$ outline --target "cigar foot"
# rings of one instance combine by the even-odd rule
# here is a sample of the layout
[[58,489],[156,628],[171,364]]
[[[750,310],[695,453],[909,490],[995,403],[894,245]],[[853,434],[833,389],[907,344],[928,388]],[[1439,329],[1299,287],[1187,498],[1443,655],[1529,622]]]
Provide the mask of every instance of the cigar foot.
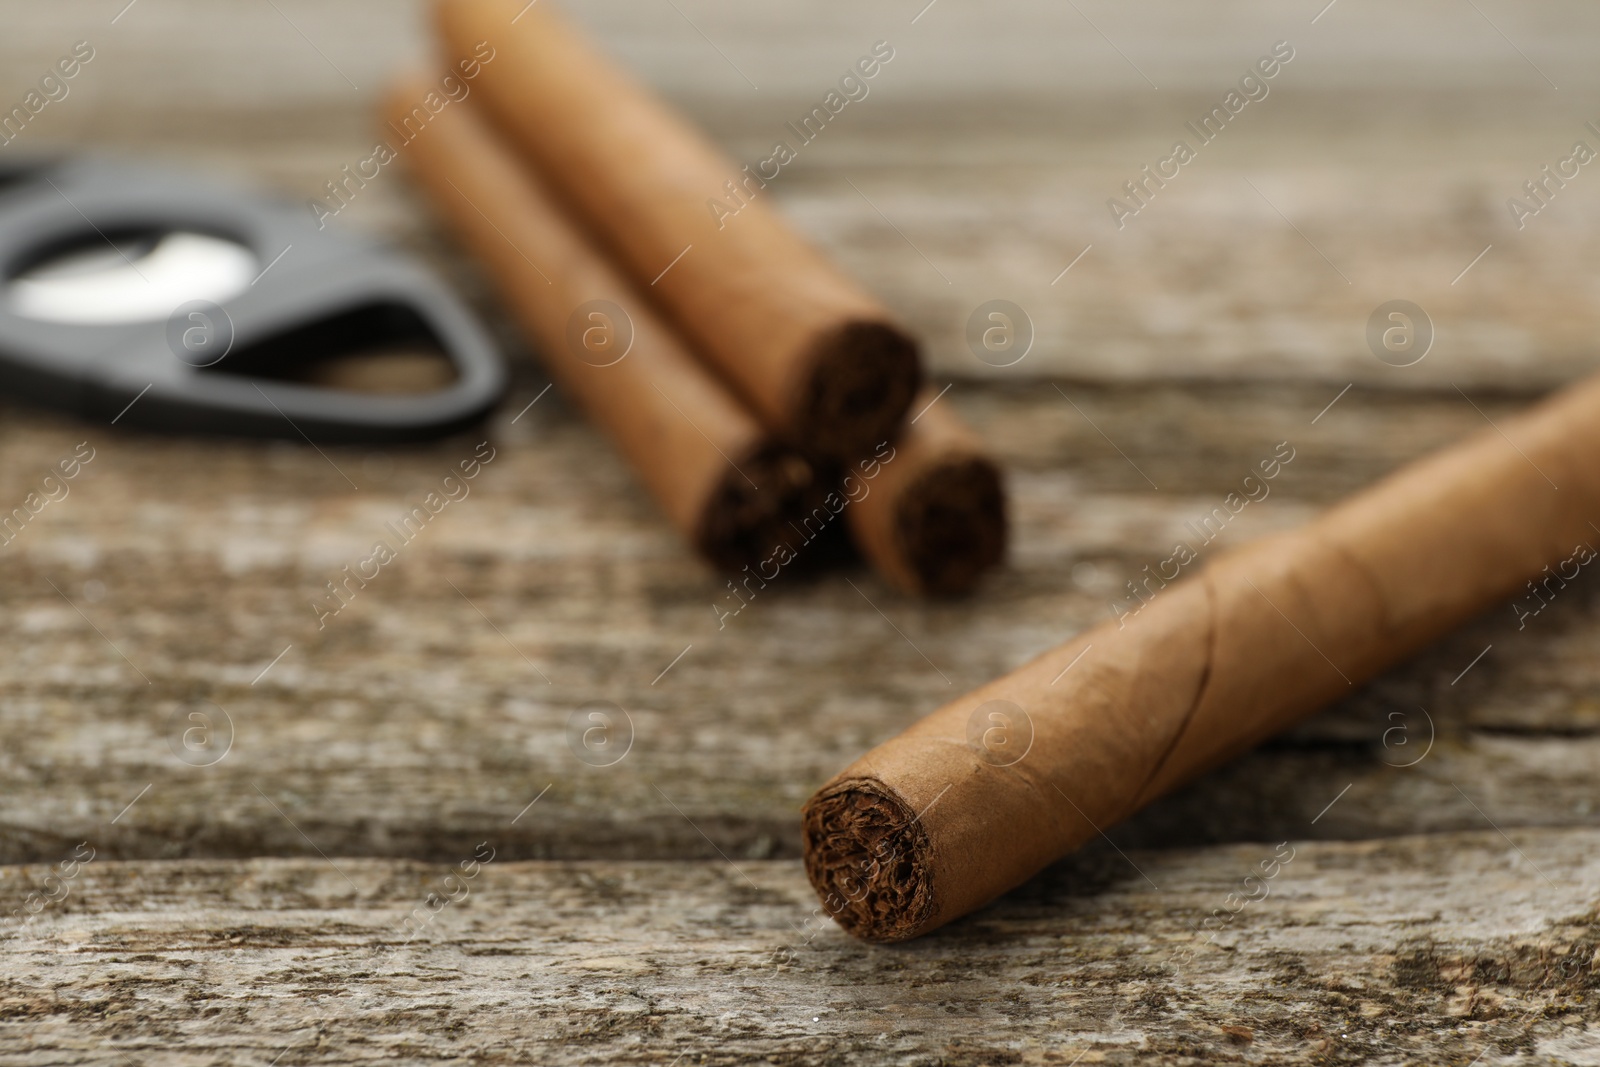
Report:
[[871,942],[898,942],[918,936],[934,913],[928,836],[918,822],[917,814],[877,782],[867,779],[848,779],[832,785],[812,798],[803,810],[806,872],[830,916],[851,934]]
[[850,461],[871,452],[875,446],[892,438],[922,382],[918,346],[910,336],[880,320],[857,319],[828,330],[814,342],[814,358],[808,361],[811,369],[801,395],[801,407],[795,424],[808,429],[806,445],[829,457]]
[[1007,536],[1005,502],[1000,472],[991,461],[974,455],[948,458],[924,474],[908,488],[896,518],[896,535],[923,591],[938,595],[953,595],[970,591],[980,576],[1003,557]]
[[812,515],[831,516],[822,504],[832,485],[812,464],[788,448],[767,444],[731,464],[706,507],[697,544],[704,555],[722,571],[737,572],[748,567],[768,581],[783,572],[804,572],[837,559],[846,542],[841,523],[817,523]]

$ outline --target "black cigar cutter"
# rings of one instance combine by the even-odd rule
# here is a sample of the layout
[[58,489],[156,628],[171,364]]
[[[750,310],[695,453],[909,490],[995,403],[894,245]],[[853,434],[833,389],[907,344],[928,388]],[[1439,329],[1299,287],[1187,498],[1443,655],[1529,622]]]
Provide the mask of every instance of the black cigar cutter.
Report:
[[403,441],[447,435],[480,419],[502,395],[507,378],[499,354],[473,315],[432,272],[389,247],[323,226],[313,210],[172,170],[90,158],[0,163],[0,393],[102,421],[166,431],[332,441]]

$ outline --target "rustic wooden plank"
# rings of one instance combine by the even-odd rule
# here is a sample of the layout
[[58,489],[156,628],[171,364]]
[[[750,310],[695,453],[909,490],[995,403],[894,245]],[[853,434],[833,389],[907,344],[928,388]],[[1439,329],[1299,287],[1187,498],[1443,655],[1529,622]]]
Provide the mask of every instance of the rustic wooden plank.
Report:
[[[926,605],[895,595],[862,572],[775,583],[719,630],[713,606],[739,603],[672,537],[607,445],[552,394],[513,425],[511,419],[545,384],[535,375],[486,431],[498,453],[474,485],[321,631],[310,602],[400,516],[480,438],[402,449],[311,448],[142,436],[14,410],[0,433],[0,500],[20,500],[43,468],[87,438],[98,451],[70,490],[0,553],[1,628],[9,653],[1,664],[0,859],[46,860],[149,791],[100,841],[108,855],[139,857],[329,854],[440,858],[550,785],[539,812],[504,841],[509,857],[640,858],[794,855],[799,801],[848,760],[938,704],[1106,616],[1125,579],[1157,559],[1282,440],[1297,449],[1267,498],[1234,519],[1218,544],[1297,524],[1343,492],[1484,422],[1460,395],[1398,395],[1355,389],[1311,426],[1330,393],[1316,386],[1092,387],[959,387],[946,397],[994,443],[1012,476],[1016,539],[1013,563],[970,601]],[[1590,653],[1600,621],[1592,578],[1583,577],[1522,631],[1509,603],[1305,727],[1117,831],[1146,845],[1319,834],[1347,837],[1500,825],[1592,825],[1600,681]],[[581,764],[567,742],[568,719],[594,700],[614,701],[634,717],[635,747],[614,767]],[[219,721],[219,706],[235,725],[233,748],[215,766],[192,767],[174,755],[195,713]],[[1348,785],[1349,795],[1310,831],[1294,831]],[[1496,420],[1519,400],[1477,395]]]
[[[1198,9],[1178,1],[1063,6],[1036,1],[983,9],[906,5],[637,5],[620,1],[579,5],[579,14],[642,77],[672,96],[741,160],[758,161],[877,38],[897,48],[866,98],[842,111],[769,190],[793,219],[918,328],[940,373],[1010,378],[1048,374],[1142,381],[1184,376],[1312,379],[1398,388],[1466,383],[1550,386],[1588,370],[1600,312],[1587,279],[1600,200],[1580,174],[1520,229],[1505,203],[1583,137],[1600,148],[1586,109],[1600,78],[1587,58],[1600,29],[1594,8],[1576,0],[1476,14],[1444,0],[1390,7],[1345,5],[1321,18],[1262,0]],[[35,7],[0,46],[3,99],[18,98],[70,42],[86,36],[100,51],[66,100],[49,106],[14,148],[84,144],[207,162],[264,179],[298,198],[319,196],[341,167],[371,155],[376,95],[400,67],[422,62],[429,53],[421,2],[329,6],[309,0],[237,4],[224,11],[199,0],[144,1],[110,25],[116,3],[84,0]],[[1280,38],[1297,48],[1269,91],[1120,229],[1106,203],[1159,158]],[[1397,297],[1420,303],[1438,331],[1435,353],[1412,368],[1392,368],[1372,357],[1362,336],[1373,309]],[[999,371],[976,358],[962,338],[970,314],[997,296],[1017,302],[1032,318],[1038,342],[1024,362]],[[413,232],[421,219],[393,166],[363,191],[338,224]],[[1089,244],[1095,247],[1065,278],[1059,273]]]
[[[925,335],[938,379],[986,377],[948,394],[1011,471],[1017,537],[1013,564],[967,602],[923,606],[856,572],[809,583],[784,578],[718,630],[713,605],[724,590],[669,534],[607,446],[553,394],[513,424],[545,382],[534,368],[483,433],[425,447],[360,450],[159,439],[8,408],[0,413],[0,510],[22,499],[45,467],[86,439],[98,450],[80,479],[0,553],[0,863],[60,863],[85,841],[97,856],[27,930],[0,943],[0,1059],[17,1064],[441,1059],[590,1063],[847,1062],[1595,1062],[1595,764],[1600,755],[1600,597],[1586,574],[1525,625],[1506,604],[1332,710],[1150,809],[1094,847],[935,939],[893,950],[856,945],[817,918],[794,856],[798,802],[838,767],[936,704],[1106,616],[1120,588],[1283,440],[1297,452],[1270,496],[1229,523],[1221,544],[1290,526],[1404,461],[1471,431],[1496,418],[1592,365],[1595,196],[1582,176],[1518,231],[1503,202],[1586,131],[1600,13],[1583,3],[1348,5],[1113,3],[640,5],[602,0],[577,14],[740,159],[757,159],[873,39],[893,41],[897,59],[769,191],[786,213]],[[0,101],[15,101],[74,40],[91,39],[98,57],[7,153],[88,145],[210,165],[304,199],[371,148],[377,92],[428,51],[420,0],[209,4],[196,0],[73,0],[10,11],[0,43]],[[1279,37],[1298,53],[1263,101],[1120,231],[1104,204]],[[449,468],[487,437],[498,455],[472,489],[320,631],[308,603]],[[335,224],[393,235],[429,255],[477,300],[485,289],[392,167]],[[1361,335],[1374,305],[1399,296],[1424,305],[1439,331],[1434,352],[1409,369],[1378,363]],[[1026,360],[1001,370],[979,362],[962,339],[971,309],[998,296],[1025,306],[1038,338]],[[628,708],[636,737],[615,766],[587,766],[568,744],[569,719],[597,699]],[[1294,839],[1296,860],[1208,946],[1194,933],[1273,849]],[[449,873],[487,839],[498,858],[409,945],[401,923]],[[0,866],[0,918],[62,888],[59,866]],[[224,707],[236,736],[217,764],[181,741]]]
[[[1102,847],[1059,866],[982,912],[913,945],[886,947],[855,943],[820,916],[796,861],[683,864],[494,862],[447,884],[452,867],[356,859],[116,863],[97,857],[66,882],[45,880],[56,867],[0,868],[0,897],[8,914],[34,891],[66,896],[0,945],[0,1053],[9,1064],[545,1062],[562,1064],[905,1063],[1588,1063],[1597,1051],[1597,927],[1592,888],[1600,874],[1600,832],[1572,830],[1444,835],[1359,844],[1294,842],[1118,855]],[[457,843],[457,864],[490,853],[477,839]],[[426,921],[428,892],[457,896]],[[498,843],[504,822],[482,834]]]

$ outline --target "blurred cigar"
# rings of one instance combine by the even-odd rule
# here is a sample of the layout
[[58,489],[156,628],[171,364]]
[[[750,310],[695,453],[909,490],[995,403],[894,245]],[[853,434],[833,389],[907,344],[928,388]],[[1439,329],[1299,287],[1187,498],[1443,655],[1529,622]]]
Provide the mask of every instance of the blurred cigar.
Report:
[[828,909],[843,927],[867,940],[896,941],[918,936],[979,907],[1148,803],[1335,699],[1541,576],[1541,569],[1594,558],[1600,531],[1600,377],[1561,392],[1526,414],[1393,474],[1299,530],[1246,545],[1187,578],[1164,586],[1155,577],[1138,612],[1103,624],[930,715],[854,763],[807,802],[804,816],[807,871]]
[[[404,156],[444,217],[485,268],[560,386],[611,436],[674,525],[717,567],[733,571],[768,558],[777,544],[796,541],[790,520],[809,511],[830,488],[797,453],[775,443],[719,381],[692,357],[631,286],[610,267],[590,242],[564,217],[562,207],[470,107],[455,104],[436,115],[408,147]],[[400,122],[433,87],[417,79],[394,89],[385,103],[389,117]]]
[[[599,53],[546,2],[531,7],[523,0],[438,0],[438,22],[448,52],[464,55],[486,40],[498,57],[484,66],[473,97],[610,245],[641,291],[646,291],[773,433],[818,454],[849,462],[891,437],[917,390],[921,372],[916,344],[874,300],[832,266],[769,209],[761,177],[746,173]],[[735,217],[717,217],[709,203],[727,197],[732,183],[742,204]]]
[[883,464],[867,495],[847,509],[849,529],[857,547],[885,578],[905,592],[929,595],[954,595],[969,591],[985,571],[1003,559],[1007,537],[1007,518],[1001,471],[976,437],[930,389],[917,397],[915,417],[894,442],[894,456]]

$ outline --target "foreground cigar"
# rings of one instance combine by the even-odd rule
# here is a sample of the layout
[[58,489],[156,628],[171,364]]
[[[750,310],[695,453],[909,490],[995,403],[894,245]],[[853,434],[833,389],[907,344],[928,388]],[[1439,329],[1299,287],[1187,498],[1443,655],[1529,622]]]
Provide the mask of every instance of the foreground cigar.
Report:
[[[695,361],[638,296],[563,217],[560,208],[469,107],[458,104],[436,114],[406,150],[407,159],[445,217],[492,275],[507,303],[536,344],[551,375],[613,438],[671,521],[716,565],[732,571],[768,557],[776,544],[794,540],[790,518],[807,512],[828,490],[803,458],[775,444],[714,377]],[[421,81],[398,87],[387,100],[389,116],[402,121],[432,87]]]
[[[463,55],[487,40],[499,54],[474,86],[485,108],[615,250],[632,275],[773,432],[820,454],[849,461],[886,439],[906,412],[921,378],[916,345],[873,299],[844,277],[770,210],[759,193],[764,179],[744,172],[594,50],[546,2],[531,7],[523,0],[439,0],[439,24],[449,52]],[[736,181],[743,190],[737,217],[719,219],[708,205]]]
[[1600,441],[1600,377],[1563,391],[1525,415],[1396,473],[1297,531],[1263,540],[1221,557],[1192,578],[1166,585],[1151,577],[1138,613],[1103,624],[936,712],[857,761],[809,800],[804,815],[806,868],[825,905],[842,927],[867,940],[896,941],[917,936],[979,907],[1154,799],[1328,703],[1540,575],[1600,542]]
[[913,594],[952,595],[969,591],[981,575],[1004,557],[1007,534],[1006,507],[1000,470],[971,431],[929,391],[916,401],[920,412],[894,442],[894,458],[884,464],[871,492],[846,511],[852,538],[863,555],[894,585]]

